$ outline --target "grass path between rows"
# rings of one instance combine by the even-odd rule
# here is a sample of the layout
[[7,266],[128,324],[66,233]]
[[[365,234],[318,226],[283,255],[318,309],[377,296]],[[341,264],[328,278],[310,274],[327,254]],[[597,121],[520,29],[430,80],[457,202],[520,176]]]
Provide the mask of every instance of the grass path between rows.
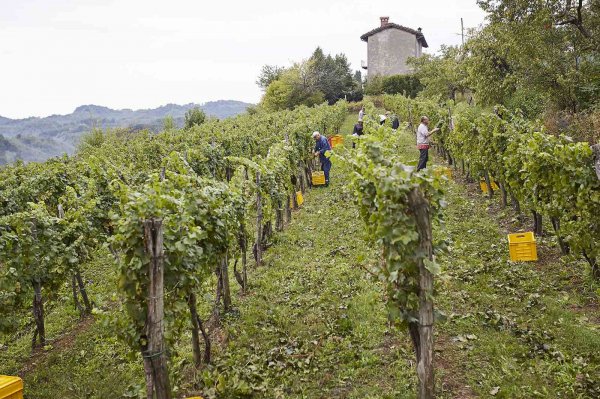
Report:
[[[184,337],[172,355],[171,369],[176,371],[173,380],[178,398],[200,394],[207,398],[415,398],[416,382],[414,356],[407,334],[388,325],[379,283],[372,281],[365,269],[377,261],[377,250],[363,239],[364,228],[347,185],[350,171],[334,163],[330,188],[314,188],[305,194],[305,203],[282,233],[276,233],[263,266],[249,270],[250,292],[242,296],[235,287],[233,300],[236,310],[224,318],[219,329],[211,331],[214,341],[214,365],[199,372],[192,367],[189,337]],[[433,233],[449,242],[449,252],[438,257],[444,271],[436,283],[436,306],[447,315],[447,320],[436,325],[436,375],[439,398],[600,398],[600,345],[598,285],[593,283],[583,262],[560,259],[551,236],[538,241],[539,263],[509,263],[505,233],[522,228],[510,210],[501,209],[496,200],[489,201],[456,174],[454,180],[446,183],[447,202],[445,229]],[[66,290],[64,301],[48,315],[51,334],[62,337],[59,345],[29,359],[28,335],[0,353],[0,373],[24,370],[27,399],[57,398],[137,398],[143,391],[143,374],[138,354],[129,355],[103,317],[95,316],[80,328]],[[99,309],[110,315],[116,278],[107,253],[86,266],[86,276],[92,280],[91,290]],[[402,131],[406,145],[398,150],[407,163],[416,162],[417,154],[411,134]],[[355,117],[349,115],[341,133],[350,133]]]
[[[379,285],[370,280],[364,269],[377,260],[377,252],[363,240],[363,226],[346,185],[350,171],[334,164],[330,189],[312,189],[306,196],[306,202],[285,232],[278,236],[266,256],[266,265],[252,272],[252,293],[239,304],[239,317],[228,320],[225,340],[215,373],[205,381],[219,389],[222,397],[243,397],[243,393],[268,398],[415,398],[414,356],[406,334],[388,326]],[[456,181],[449,181],[446,186],[448,205],[445,230],[435,232],[450,243],[450,251],[439,258],[444,268],[443,278],[438,279],[436,304],[449,318],[436,328],[436,358],[439,398],[497,397],[502,398],[598,398],[600,339],[597,314],[598,288],[585,274],[586,267],[582,262],[560,260],[550,237],[538,242],[541,259],[538,263],[510,263],[505,232],[524,227],[515,225],[514,215],[488,200],[457,176]],[[400,150],[408,163],[415,162],[417,155],[411,135],[404,132],[406,146]],[[350,132],[354,117],[349,117],[342,132]]]

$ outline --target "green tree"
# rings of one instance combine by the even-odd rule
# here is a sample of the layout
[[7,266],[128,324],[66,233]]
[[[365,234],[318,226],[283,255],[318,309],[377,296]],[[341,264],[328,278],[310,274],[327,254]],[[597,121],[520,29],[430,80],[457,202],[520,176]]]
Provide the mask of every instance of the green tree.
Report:
[[347,99],[356,101],[362,99],[362,87],[359,74],[358,79],[353,75],[347,57],[343,54],[333,55],[325,55],[322,49],[318,47],[308,60],[295,63],[289,68],[272,67],[268,65],[264,66],[258,78],[257,83],[260,87],[265,89],[265,94],[262,100],[263,106],[270,110],[290,109],[300,105],[312,106],[324,101],[333,104],[340,99]]
[[286,68],[282,67],[269,65],[264,65],[262,68],[260,73],[257,79],[256,83],[261,89],[266,90],[270,84],[274,81],[279,79]]
[[384,78],[382,84],[383,93],[388,94],[402,94],[410,98],[415,98],[419,92],[423,89],[423,87],[418,78],[413,75],[392,75]]
[[381,76],[372,76],[367,79],[365,85],[364,91],[366,95],[379,95],[383,94],[383,77]]
[[165,117],[163,121],[163,130],[171,130],[175,128],[175,123],[173,117],[169,115],[170,116]]
[[548,106],[552,109],[577,111],[591,107],[600,93],[599,71],[600,67],[598,38],[600,34],[597,27],[600,20],[600,7],[598,2],[578,1],[541,1],[508,0],[494,1],[485,0],[477,2],[488,14],[490,24],[476,34],[466,45],[469,82],[477,92],[477,97],[484,105],[498,103],[514,108],[521,108],[533,115]]
[[198,126],[205,122],[206,118],[206,115],[203,110],[198,107],[193,108],[188,110],[185,115],[185,128],[188,129],[194,126]]
[[262,106],[266,109],[271,111],[280,110],[287,108],[292,94],[293,88],[289,85],[280,80],[276,80],[271,82],[267,88],[262,100]]
[[261,103],[266,110],[273,110],[292,109],[300,105],[312,106],[325,101],[324,95],[319,89],[317,85],[317,80],[313,72],[312,61],[305,61],[295,64],[284,72],[279,79],[272,82],[267,89]]
[[423,86],[423,96],[440,100],[450,99],[456,100],[459,93],[464,95],[468,90],[468,86],[466,83],[466,73],[463,61],[463,52],[457,47],[452,47],[442,46],[439,55],[433,55],[425,54],[421,57],[409,59],[408,63],[414,70],[414,76]]
[[331,104],[335,103],[339,99],[343,98],[348,94],[353,92],[354,84],[351,70],[347,58],[344,54],[339,54],[334,57],[330,55],[325,55],[322,49],[319,46],[313,53],[309,60],[310,70],[317,87],[323,94],[326,100]]

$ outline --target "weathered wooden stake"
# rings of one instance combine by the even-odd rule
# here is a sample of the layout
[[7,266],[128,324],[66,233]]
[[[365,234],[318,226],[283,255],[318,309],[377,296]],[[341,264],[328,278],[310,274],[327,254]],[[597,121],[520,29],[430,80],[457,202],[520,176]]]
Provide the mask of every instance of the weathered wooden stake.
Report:
[[256,171],[257,200],[256,198],[257,210],[257,234],[256,238],[255,251],[256,265],[259,266],[262,264],[262,251],[263,229],[263,218],[262,201],[261,194],[260,190],[261,180],[260,172]]
[[543,222],[542,215],[536,211],[532,211],[533,223],[533,229],[535,236],[539,236],[538,237],[543,235]]
[[42,286],[40,281],[32,281],[32,285],[34,289],[33,306],[33,313],[34,319],[36,326],[36,330],[33,337],[32,344],[32,349],[35,349],[36,345],[36,337],[39,337],[39,346],[42,347],[46,346],[45,332],[44,309],[42,297]]
[[238,234],[238,243],[240,248],[242,265],[241,282],[242,292],[246,293],[247,289],[247,237],[245,231],[245,226],[243,223],[240,227],[240,230]]
[[570,253],[570,249],[569,245],[565,242],[564,238],[561,233],[560,228],[560,219],[557,217],[551,217],[550,219],[560,247],[562,256],[563,255],[567,255]]
[[193,293],[188,296],[188,306],[190,313],[191,322],[192,342],[192,346],[194,363],[197,368],[201,366],[202,360],[202,356],[200,348],[199,332],[198,321],[197,309],[196,304],[196,297]]
[[286,222],[289,224],[291,222],[292,218],[292,208],[290,204],[291,200],[291,196],[289,195],[287,195],[285,212],[286,214]]
[[228,269],[229,261],[227,252],[224,257],[221,261],[221,270],[222,290],[224,310],[226,313],[230,311],[232,307],[232,302],[230,288],[230,283]]
[[595,158],[595,170],[598,178],[600,181],[600,144],[596,144],[591,147],[593,151]]
[[308,188],[312,188],[312,174],[313,170],[312,166],[312,162],[308,163],[305,163],[305,169],[304,167],[305,173],[305,175],[307,183]]
[[507,204],[507,192],[506,187],[504,183],[499,182],[499,187],[501,191],[501,204],[503,208],[506,208]]
[[276,231],[280,232],[283,231],[284,223],[284,212],[283,205],[280,200],[278,203],[278,207],[276,211]]
[[413,189],[408,196],[410,207],[414,214],[420,240],[419,245],[420,252],[424,254],[425,258],[418,257],[419,275],[419,330],[420,354],[417,367],[417,373],[419,382],[418,399],[432,399],[435,395],[435,388],[433,358],[434,351],[433,332],[434,317],[433,310],[433,276],[425,265],[424,258],[433,262],[432,228],[428,202],[419,189]]
[[79,302],[78,298],[77,287],[76,279],[74,274],[72,274],[71,282],[71,286],[74,303],[74,306],[75,310],[79,311],[80,315],[80,317],[83,313],[83,308]]
[[83,279],[79,270],[78,269],[75,273],[75,278],[78,284],[80,294],[81,294],[83,302],[84,302],[85,309],[85,313],[87,314],[91,314],[92,310],[92,305],[87,294],[87,293]]
[[149,362],[151,367],[153,383],[153,389],[157,399],[171,399],[171,391],[167,366],[166,350],[164,342],[164,263],[163,230],[162,219],[151,218],[143,221],[145,250],[150,257],[149,270],[149,282],[147,304],[147,318],[146,325],[147,347],[143,355]]
[[494,192],[493,187],[492,189],[491,180],[488,172],[487,169],[484,173],[485,182],[488,190],[488,198],[491,199],[493,198]]
[[517,217],[520,222],[522,222],[521,206],[518,200],[515,196],[513,192],[509,186],[509,193],[514,211],[517,213]]

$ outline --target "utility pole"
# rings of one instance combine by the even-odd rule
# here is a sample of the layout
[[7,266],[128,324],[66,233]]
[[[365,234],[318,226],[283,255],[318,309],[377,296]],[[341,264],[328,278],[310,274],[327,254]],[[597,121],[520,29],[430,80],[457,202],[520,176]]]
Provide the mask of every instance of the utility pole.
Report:
[[461,16],[461,30],[462,44],[464,47],[464,26],[463,19]]

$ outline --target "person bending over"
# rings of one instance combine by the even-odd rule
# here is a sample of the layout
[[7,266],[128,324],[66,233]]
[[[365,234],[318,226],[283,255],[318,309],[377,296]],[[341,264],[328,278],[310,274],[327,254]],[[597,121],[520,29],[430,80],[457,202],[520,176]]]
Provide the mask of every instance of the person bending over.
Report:
[[[356,125],[355,123],[353,130],[353,134],[352,132],[353,137],[358,137],[363,135],[364,134],[364,130],[363,121],[359,119],[357,123]],[[353,142],[352,148],[355,148],[356,144],[357,143]]]
[[326,188],[329,184],[329,173],[332,165],[330,159],[326,156],[326,152],[332,150],[326,137],[322,136],[317,130],[311,135],[316,142],[314,150],[314,157],[319,156],[320,161],[322,170],[325,176],[325,182]]

